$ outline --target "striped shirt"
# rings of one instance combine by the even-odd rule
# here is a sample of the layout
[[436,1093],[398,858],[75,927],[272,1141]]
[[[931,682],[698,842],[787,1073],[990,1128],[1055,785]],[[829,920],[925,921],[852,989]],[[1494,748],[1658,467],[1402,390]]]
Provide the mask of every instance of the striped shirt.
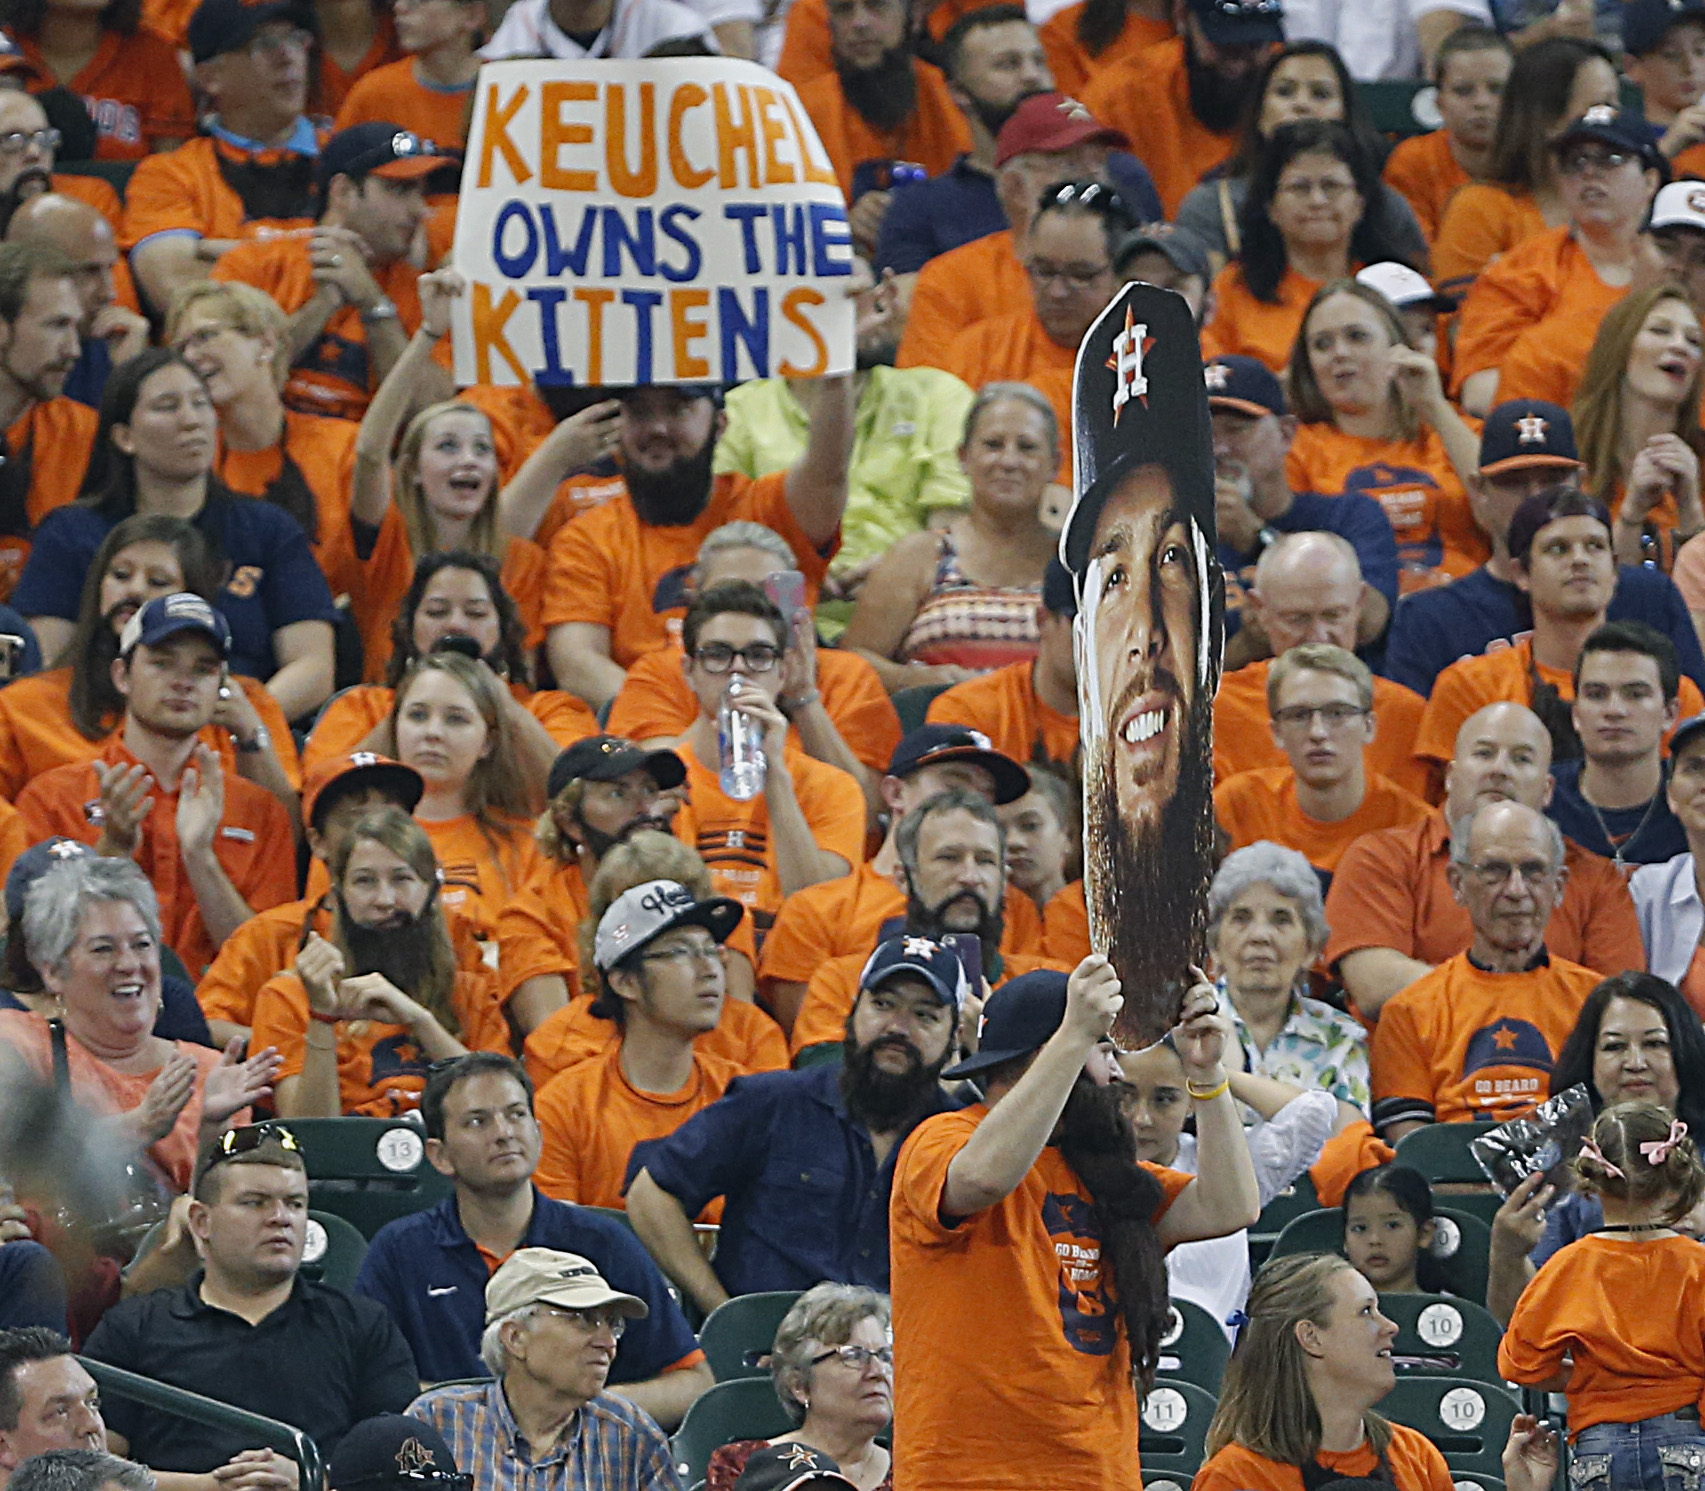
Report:
[[683,1491],[664,1433],[642,1409],[617,1396],[601,1394],[583,1406],[549,1455],[536,1461],[511,1412],[500,1381],[482,1385],[455,1385],[430,1390],[416,1399],[406,1412],[432,1424],[449,1444],[459,1470],[473,1476],[474,1491]]

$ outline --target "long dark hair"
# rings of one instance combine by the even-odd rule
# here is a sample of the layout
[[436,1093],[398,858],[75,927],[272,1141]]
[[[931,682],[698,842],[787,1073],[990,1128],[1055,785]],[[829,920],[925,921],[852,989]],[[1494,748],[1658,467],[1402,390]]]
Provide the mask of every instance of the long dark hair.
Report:
[[1249,189],[1238,219],[1243,241],[1240,259],[1244,281],[1256,298],[1268,304],[1279,304],[1279,286],[1289,262],[1284,240],[1270,213],[1282,171],[1298,156],[1311,153],[1332,155],[1348,167],[1364,204],[1362,213],[1351,234],[1349,256],[1353,263],[1401,262],[1413,266],[1393,228],[1392,211],[1384,193],[1377,160],[1361,147],[1351,129],[1335,121],[1303,120],[1280,126],[1262,150],[1251,176]]
[[1271,80],[1281,64],[1294,57],[1322,57],[1334,70],[1345,111],[1342,121],[1373,161],[1383,163],[1390,149],[1374,123],[1338,50],[1324,41],[1302,40],[1287,43],[1271,53],[1258,71],[1240,127],[1239,142],[1234,154],[1212,175],[1236,179],[1252,175],[1266,142],[1259,130],[1259,121]]
[[[1342,1202],[1347,1232],[1349,1206],[1352,1201],[1365,1196],[1385,1195],[1413,1219],[1418,1230],[1436,1219],[1434,1200],[1428,1181],[1420,1172],[1406,1165],[1385,1164],[1360,1172],[1346,1189]],[[1416,1279],[1423,1293],[1459,1293],[1454,1273],[1449,1264],[1425,1246],[1417,1248]]]
[[1533,191],[1544,173],[1544,165],[1556,129],[1568,104],[1580,66],[1596,57],[1615,67],[1609,52],[1597,42],[1573,38],[1550,38],[1516,51],[1514,65],[1503,90],[1488,172],[1488,180],[1521,191]]
[[1629,970],[1604,980],[1588,995],[1552,1071],[1550,1092],[1554,1095],[1577,1085],[1585,1085],[1595,1114],[1604,1106],[1593,1082],[1593,1069],[1599,1030],[1610,1001],[1620,998],[1643,1003],[1661,1013],[1667,1028],[1678,1090],[1675,1115],[1687,1123],[1691,1132],[1705,1135],[1705,1028],[1689,1004],[1672,984],[1650,973]]
[[[102,400],[99,424],[78,501],[113,521],[135,514],[137,489],[134,458],[119,449],[112,440],[113,427],[130,424],[144,384],[155,374],[170,366],[182,366],[200,381],[200,376],[177,349],[158,348],[145,351],[112,369]],[[211,470],[211,452],[206,494],[211,497],[216,493],[228,495],[226,487]]]
[[58,666],[71,665],[70,704],[73,723],[86,740],[99,741],[110,733],[124,709],[124,701],[111,680],[111,665],[117,655],[117,638],[101,613],[100,594],[107,570],[120,552],[136,543],[160,542],[174,549],[182,577],[181,587],[213,603],[224,578],[225,565],[199,530],[183,519],[167,515],[137,514],[123,520],[110,531],[95,554],[85,578],[76,628]]
[[531,672],[525,648],[525,627],[516,603],[503,586],[500,563],[486,555],[461,550],[428,554],[418,560],[410,587],[392,624],[392,652],[386,675],[386,685],[395,690],[418,653],[413,640],[415,618],[431,580],[445,568],[475,572],[484,580],[500,626],[499,652],[509,681],[531,683]]
[[1128,17],[1127,0],[1085,0],[1077,20],[1076,29],[1077,40],[1091,56],[1098,58],[1121,35]]

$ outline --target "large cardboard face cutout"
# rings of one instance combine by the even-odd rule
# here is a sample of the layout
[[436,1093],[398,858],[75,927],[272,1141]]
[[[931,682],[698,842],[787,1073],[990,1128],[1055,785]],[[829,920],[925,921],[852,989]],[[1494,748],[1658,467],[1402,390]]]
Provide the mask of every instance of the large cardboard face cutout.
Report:
[[1218,681],[1223,637],[1224,579],[1217,561],[1211,428],[1197,331],[1184,299],[1170,291],[1136,283],[1126,287],[1094,324],[1079,351],[1074,382],[1074,501],[1062,533],[1061,558],[1073,574],[1079,606],[1075,635],[1083,749],[1085,885],[1092,949],[1109,956],[1123,984],[1125,1004],[1114,1034],[1126,1049],[1148,1046],[1173,1025],[1193,964],[1203,960],[1207,894],[1213,866],[1211,705]]

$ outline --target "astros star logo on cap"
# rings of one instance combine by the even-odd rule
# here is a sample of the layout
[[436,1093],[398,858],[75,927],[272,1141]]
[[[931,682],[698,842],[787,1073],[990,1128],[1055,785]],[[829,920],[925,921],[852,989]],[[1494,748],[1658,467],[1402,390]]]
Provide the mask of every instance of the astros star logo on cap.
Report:
[[1581,117],[1581,123],[1592,126],[1602,126],[1614,123],[1617,113],[1613,106],[1606,104],[1597,104],[1588,108]]
[[1519,418],[1516,422],[1519,443],[1524,445],[1531,444],[1542,444],[1550,422],[1539,416],[1531,415]]
[[395,1456],[399,1474],[405,1475],[422,1472],[435,1467],[435,1461],[432,1453],[416,1438],[411,1437],[403,1442],[397,1451]]
[[1124,326],[1112,344],[1112,354],[1105,364],[1116,373],[1112,405],[1113,423],[1116,428],[1125,405],[1134,397],[1147,407],[1148,381],[1143,371],[1143,359],[1154,344],[1146,324],[1135,324],[1133,309],[1127,305]]
[[1204,380],[1209,392],[1223,391],[1227,385],[1230,375],[1230,369],[1222,363],[1208,363],[1204,368]]
[[818,1468],[816,1453],[803,1445],[797,1443],[787,1451],[787,1468],[791,1470],[809,1469],[814,1470]]
[[1063,114],[1076,121],[1094,123],[1093,117],[1087,107],[1075,98],[1068,96],[1063,96],[1055,106]]
[[918,936],[907,936],[904,940],[903,951],[907,958],[928,958],[934,956],[940,949],[938,944],[930,938]]

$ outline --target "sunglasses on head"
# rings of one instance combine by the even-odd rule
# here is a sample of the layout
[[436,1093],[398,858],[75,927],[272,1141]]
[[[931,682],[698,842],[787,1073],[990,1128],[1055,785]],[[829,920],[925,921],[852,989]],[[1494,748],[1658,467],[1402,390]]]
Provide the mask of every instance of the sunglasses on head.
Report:
[[279,1122],[267,1122],[230,1129],[222,1134],[215,1145],[215,1154],[209,1165],[254,1151],[266,1143],[275,1143],[281,1148],[297,1154],[301,1154],[301,1146],[292,1131]]

